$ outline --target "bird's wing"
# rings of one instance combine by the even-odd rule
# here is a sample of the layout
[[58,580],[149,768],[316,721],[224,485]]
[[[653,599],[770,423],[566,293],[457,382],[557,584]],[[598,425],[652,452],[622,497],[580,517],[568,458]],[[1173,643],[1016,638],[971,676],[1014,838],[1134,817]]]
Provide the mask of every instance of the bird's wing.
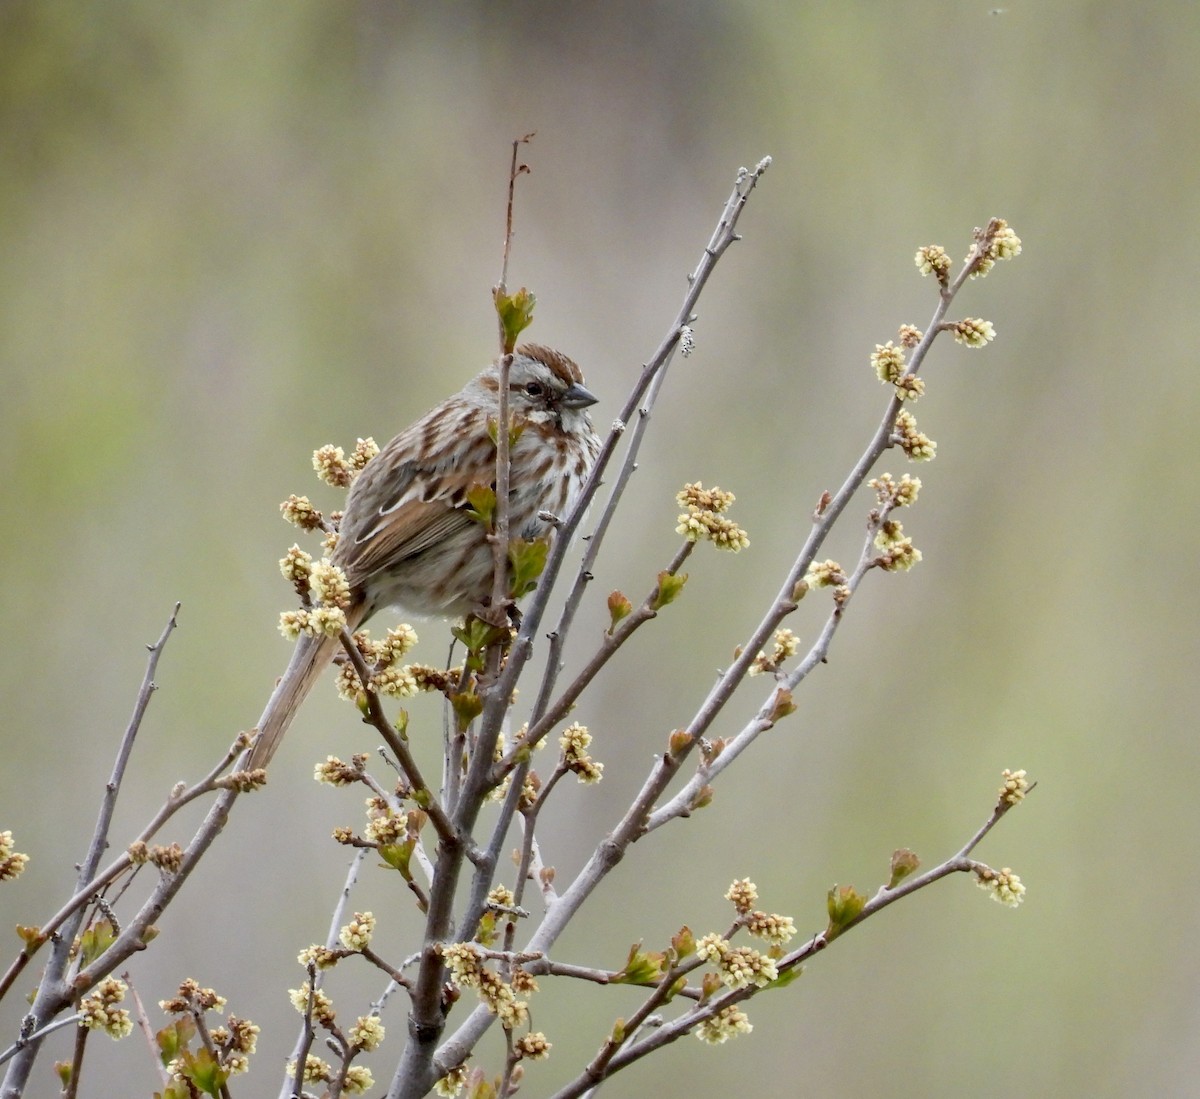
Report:
[[343,530],[338,555],[352,587],[359,587],[374,573],[413,557],[436,544],[451,539],[475,521],[466,512],[466,494],[474,480],[461,470],[432,472],[407,466],[393,474],[393,490],[372,515],[366,516],[350,530]]

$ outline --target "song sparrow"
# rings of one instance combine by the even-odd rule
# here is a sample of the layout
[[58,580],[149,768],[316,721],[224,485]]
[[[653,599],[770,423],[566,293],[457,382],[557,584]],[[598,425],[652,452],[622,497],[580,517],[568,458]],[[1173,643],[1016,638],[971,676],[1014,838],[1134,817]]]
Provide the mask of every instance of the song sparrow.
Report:
[[[499,415],[499,360],[463,388],[396,436],[366,465],[348,494],[333,562],[343,568],[351,588],[351,604],[346,613],[351,631],[384,607],[395,605],[421,615],[460,615],[485,602],[492,589],[494,558],[485,527],[467,514],[466,494],[473,484],[495,485],[495,448],[488,431]],[[508,374],[508,406],[524,427],[510,449],[510,536],[528,539],[553,534],[553,525],[538,516],[540,511],[563,517],[576,502],[601,446],[585,409],[597,400],[584,386],[580,368],[567,356],[538,344],[518,346]],[[301,636],[287,670],[265,708],[246,767],[264,767],[269,762],[301,701],[338,648],[338,639]]]

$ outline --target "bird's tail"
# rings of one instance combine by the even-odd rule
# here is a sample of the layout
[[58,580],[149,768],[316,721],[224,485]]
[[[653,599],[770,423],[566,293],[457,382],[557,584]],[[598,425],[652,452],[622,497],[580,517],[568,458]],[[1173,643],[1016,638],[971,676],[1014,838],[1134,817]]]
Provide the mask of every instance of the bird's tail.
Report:
[[[257,725],[258,737],[250,751],[245,769],[265,768],[272,758],[297,711],[320,675],[332,660],[341,643],[339,638],[334,637],[301,635],[286,670],[269,699]],[[351,631],[357,628],[364,616],[362,607],[352,607],[347,613],[348,624]]]

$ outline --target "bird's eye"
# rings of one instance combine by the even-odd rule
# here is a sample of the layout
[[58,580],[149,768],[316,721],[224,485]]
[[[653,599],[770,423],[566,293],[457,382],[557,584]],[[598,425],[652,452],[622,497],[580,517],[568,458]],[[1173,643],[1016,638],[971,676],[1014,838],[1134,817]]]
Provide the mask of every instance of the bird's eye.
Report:
[[532,398],[539,398],[544,395],[545,389],[541,382],[534,381],[530,381],[524,387],[527,395]]

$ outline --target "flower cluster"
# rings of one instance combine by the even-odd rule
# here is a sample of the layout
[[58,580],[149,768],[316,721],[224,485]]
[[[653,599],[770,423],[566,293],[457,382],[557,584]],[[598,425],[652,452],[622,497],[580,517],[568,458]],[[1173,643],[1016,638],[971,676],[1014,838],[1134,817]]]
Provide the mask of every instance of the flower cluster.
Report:
[[895,422],[895,434],[894,439],[911,459],[916,461],[931,460],[936,456],[937,444],[918,430],[915,417],[905,409],[901,409],[897,414]]
[[407,814],[396,813],[384,799],[373,796],[366,800],[368,821],[363,833],[369,841],[384,846],[402,842],[407,834]]
[[513,988],[485,965],[479,952],[469,943],[444,944],[440,949],[452,983],[458,987],[475,989],[481,1000],[491,1013],[497,1016],[502,1026],[508,1031],[528,1021],[528,1003],[518,999]]
[[465,1062],[450,1070],[434,1084],[434,1093],[443,1099],[453,1099],[459,1094],[466,1083],[467,1069]]
[[695,952],[701,959],[715,963],[722,982],[731,988],[743,988],[752,984],[761,988],[778,978],[778,971],[774,960],[751,947],[733,946],[725,939],[713,932],[698,939]]
[[697,1038],[710,1045],[720,1044],[740,1034],[749,1034],[753,1028],[746,1014],[736,1005],[729,1005],[699,1024],[695,1031]]
[[[342,1090],[343,1094],[354,1095],[364,1094],[374,1086],[374,1076],[366,1066],[351,1065],[346,1069]],[[333,1068],[319,1057],[311,1053],[307,1055],[302,1078],[304,1083],[332,1083],[335,1075]],[[287,1067],[288,1075],[295,1079],[297,1071],[296,1061],[289,1061]]]
[[838,587],[847,584],[847,578],[839,564],[835,560],[828,559],[822,562],[815,562],[810,565],[806,573],[805,580],[809,588]]
[[323,606],[310,610],[289,611],[281,613],[279,628],[281,633],[289,640],[295,641],[303,634],[314,637],[322,636],[331,637],[338,637],[348,624],[344,610],[334,606]]
[[128,986],[119,978],[107,977],[98,984],[91,995],[83,997],[79,1004],[79,1026],[102,1031],[116,1041],[132,1033],[133,1025],[129,1010],[115,1006],[123,1002]]
[[281,573],[285,579],[292,583],[302,597],[307,595],[309,590],[309,580],[311,573],[313,560],[311,555],[294,543],[279,563]]
[[366,912],[356,912],[352,921],[341,928],[339,935],[339,940],[344,948],[351,951],[360,952],[369,946],[377,922],[372,912]]
[[292,494],[280,506],[281,514],[285,520],[300,529],[311,532],[320,528],[323,522],[321,514],[306,496],[297,496]]
[[379,453],[379,447],[371,437],[365,439],[358,439],[355,449],[348,459],[341,447],[326,445],[313,452],[313,466],[320,480],[334,487],[347,488],[372,458]]
[[592,739],[586,727],[577,723],[573,723],[563,731],[559,739],[562,751],[560,766],[576,774],[581,783],[596,783],[602,779],[603,764],[593,760],[587,751]]
[[882,522],[874,540],[875,545],[883,551],[875,560],[875,565],[887,571],[908,571],[922,559],[921,551],[914,546],[911,538],[904,536],[902,523],[889,519]]
[[313,467],[321,481],[333,487],[348,488],[351,482],[350,468],[342,448],[331,445],[324,445],[313,452]]
[[351,605],[351,594],[349,584],[344,572],[340,567],[333,564],[326,557],[315,564],[310,564],[309,579],[311,592],[323,607],[334,607],[344,610]]
[[0,831],[0,881],[7,881],[16,879],[24,870],[29,861],[28,855],[13,850],[13,836],[11,830]]
[[[388,630],[386,636],[378,640],[373,640],[365,629],[353,634],[356,646],[371,670],[369,683],[372,690],[381,695],[397,698],[410,698],[420,690],[435,689],[435,685],[427,679],[419,679],[415,670],[420,667],[397,663],[418,643],[416,631],[409,625],[403,623]],[[339,696],[354,702],[362,692],[362,686],[356,670],[351,663],[345,662],[339,668],[336,682]]]
[[992,268],[997,261],[1015,258],[1022,250],[1021,240],[1003,218],[994,218],[986,229],[976,229],[976,241],[985,240],[990,236],[987,246],[970,277],[976,278],[985,276]]
[[382,1042],[385,1036],[386,1030],[377,1015],[359,1016],[349,1030],[348,1037],[352,1048],[369,1052],[374,1051]]
[[135,841],[129,847],[130,860],[137,864],[148,862],[167,874],[176,873],[181,868],[184,855],[183,849],[176,842],[169,845],[148,845],[141,841]]
[[369,757],[364,753],[354,755],[349,763],[331,755],[327,756],[325,761],[314,765],[314,781],[336,787],[343,787],[361,780],[365,773],[365,763]]
[[679,516],[676,531],[692,543],[704,537],[719,548],[737,552],[749,546],[749,538],[745,531],[723,514],[735,499],[734,494],[714,486],[710,489],[704,489],[700,482],[686,485],[676,496],[679,506],[687,510]]
[[786,661],[797,653],[799,646],[799,637],[787,627],[775,631],[772,650],[769,654],[764,650],[757,655],[752,663],[748,673],[751,676],[774,672]]
[[910,506],[916,503],[922,483],[919,479],[904,473],[897,482],[890,474],[885,472],[868,483],[875,490],[880,506],[890,508]]
[[216,993],[213,989],[200,986],[194,979],[189,978],[180,983],[176,997],[158,1002],[160,1009],[169,1014],[190,1014],[195,1012],[222,1011],[226,1005],[226,998]]
[[980,866],[975,869],[978,886],[988,892],[997,902],[1010,907],[1016,907],[1022,903],[1026,889],[1019,877],[1009,868],[1005,867],[998,871],[985,866]]
[[552,1045],[547,1039],[543,1032],[528,1032],[514,1044],[514,1051],[518,1057],[531,1060],[543,1060],[547,1058]]
[[966,318],[960,321],[954,322],[948,325],[956,341],[970,348],[980,348],[984,346],[995,338],[995,330],[991,322],[978,318]]
[[891,340],[885,345],[877,345],[871,356],[871,363],[881,383],[896,385],[905,374],[905,357],[902,349],[895,346]]
[[297,960],[299,964],[307,969],[311,964],[319,970],[331,968],[339,961],[339,954],[328,948],[318,944],[313,944],[298,953]]
[[1003,783],[999,792],[999,797],[1001,802],[1010,806],[1015,805],[1022,800],[1029,789],[1026,771],[1022,769],[1014,771],[1006,769],[1002,772]]
[[945,249],[938,245],[930,245],[919,248],[915,254],[914,261],[922,276],[934,274],[942,284],[946,282],[951,266],[951,260]]
[[497,909],[511,909],[515,903],[515,896],[511,889],[502,883],[498,883],[487,893],[487,904],[491,907]]
[[294,1009],[302,1015],[307,1015],[311,999],[312,1007],[312,1018],[314,1022],[327,1027],[331,1026],[337,1016],[331,1000],[327,994],[319,988],[314,990],[307,980],[298,988],[288,990],[289,999]]
[[734,880],[724,897],[731,902],[739,915],[746,915],[751,911],[758,898],[757,886],[748,878]]
[[760,938],[774,946],[785,946],[794,936],[796,932],[793,917],[756,910],[749,914],[746,924],[746,929],[751,935]]
[[925,393],[925,382],[914,373],[907,372],[903,348],[915,346],[921,340],[921,332],[910,326],[902,326],[900,331],[901,347],[897,347],[891,340],[884,345],[877,345],[870,357],[872,366],[881,383],[893,385],[901,400],[915,401]]

